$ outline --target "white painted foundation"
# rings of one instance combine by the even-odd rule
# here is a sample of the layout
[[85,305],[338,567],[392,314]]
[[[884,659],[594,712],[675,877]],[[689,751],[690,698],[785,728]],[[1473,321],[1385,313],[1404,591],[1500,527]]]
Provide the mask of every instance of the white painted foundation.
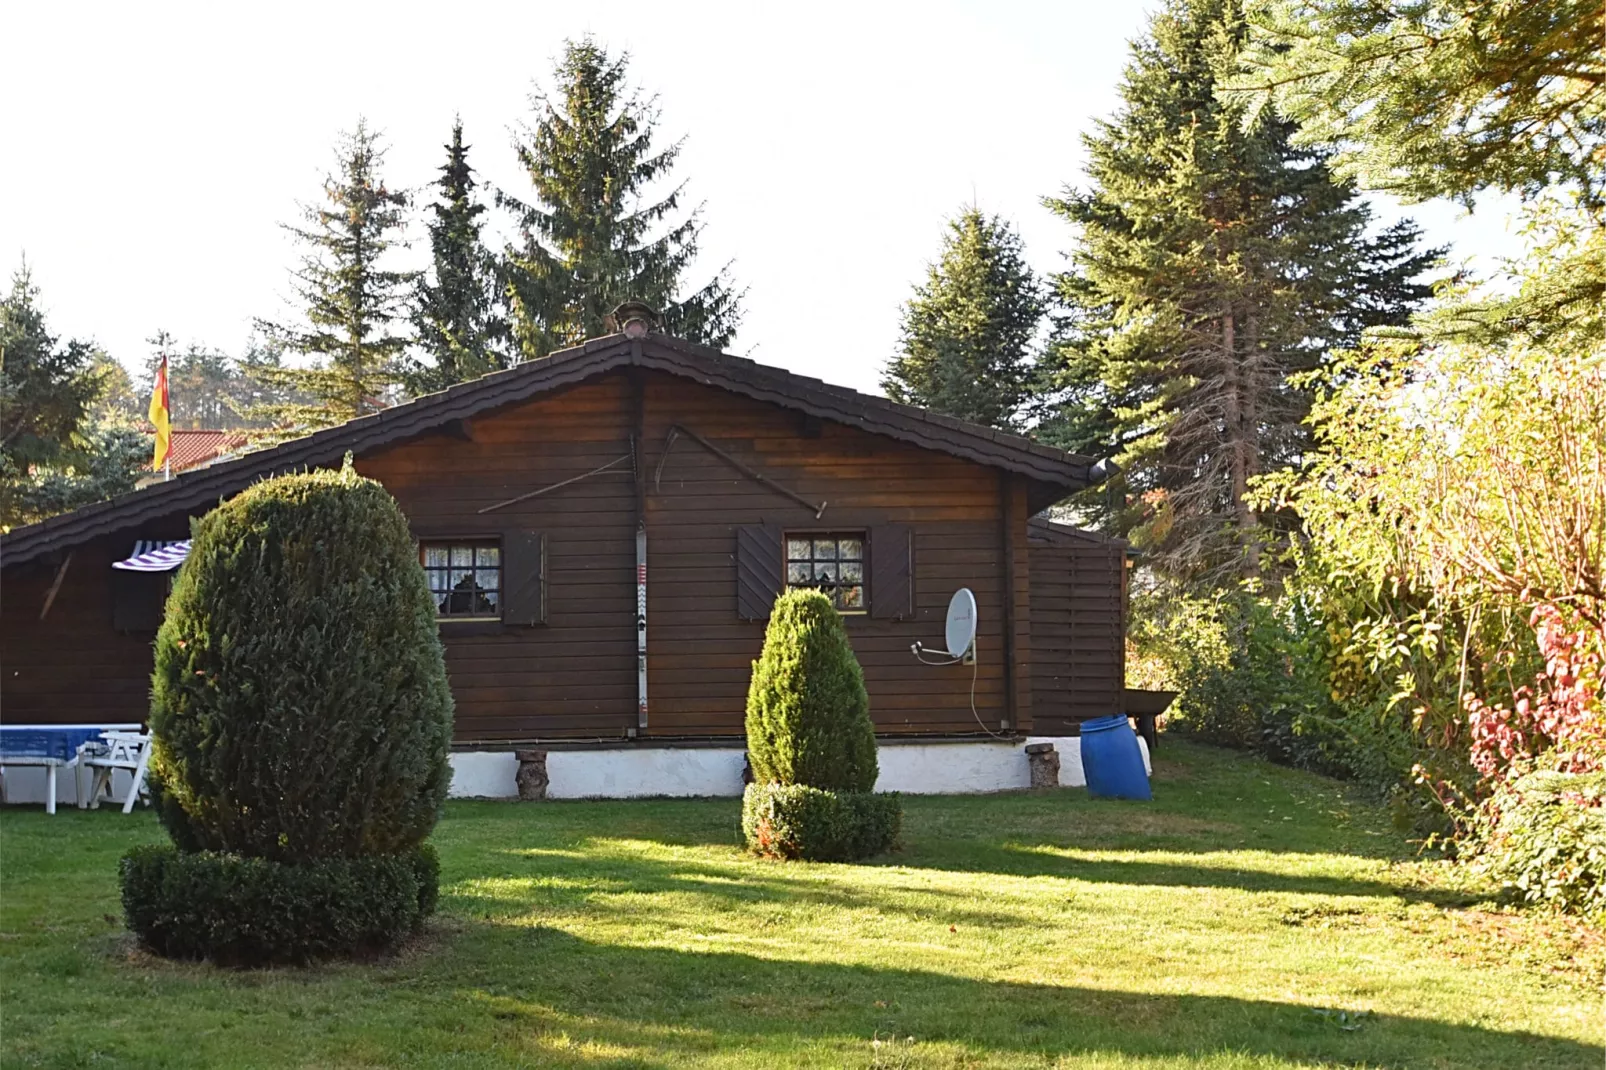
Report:
[[[744,750],[735,747],[679,748],[637,745],[610,749],[554,750],[547,753],[548,798],[558,799],[713,796],[741,796]],[[880,773],[875,789],[913,794],[969,794],[1024,789],[1031,783],[1024,743],[1052,742],[1061,759],[1060,786],[1085,787],[1079,737],[1031,737],[1023,743],[974,741],[882,744],[878,750]],[[459,752],[452,754],[453,774],[452,797],[517,798],[517,760],[512,750]],[[1146,769],[1151,769],[1146,744],[1138,738]]]
[[[659,747],[635,745],[610,749],[554,750],[548,753],[549,799],[741,796],[744,751],[736,747]],[[878,751],[880,774],[875,789],[913,794],[974,794],[1029,788],[1029,769],[1023,743],[965,741],[883,744]],[[512,750],[455,752],[451,757],[453,776],[450,794],[462,798],[517,798],[517,760]],[[41,767],[21,766],[2,769],[8,803],[42,805],[45,792],[45,773]],[[1085,787],[1079,737],[1030,737],[1025,743],[1052,742],[1061,759],[1060,786]],[[73,805],[73,770],[61,770],[58,780],[58,805]],[[113,787],[118,801],[126,795],[129,773],[117,770]],[[1140,736],[1139,744],[1149,769],[1148,749]],[[86,799],[90,779],[86,771],[82,781]]]

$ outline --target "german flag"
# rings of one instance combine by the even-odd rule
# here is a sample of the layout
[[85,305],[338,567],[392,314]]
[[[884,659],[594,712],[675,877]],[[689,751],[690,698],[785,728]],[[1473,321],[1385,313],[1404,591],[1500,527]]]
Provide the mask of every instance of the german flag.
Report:
[[170,454],[170,413],[168,383],[168,360],[164,354],[155,379],[153,392],[148,411],[148,418],[155,428],[155,442],[152,471],[161,471],[167,462]]

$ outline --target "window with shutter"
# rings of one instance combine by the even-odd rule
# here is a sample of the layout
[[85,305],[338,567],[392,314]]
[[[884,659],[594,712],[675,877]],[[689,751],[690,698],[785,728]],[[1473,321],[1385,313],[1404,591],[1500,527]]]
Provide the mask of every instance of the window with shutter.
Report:
[[463,540],[441,541],[427,540],[420,543],[419,552],[439,618],[458,620],[495,620],[501,617],[501,549],[497,540]]
[[842,613],[863,613],[867,606],[865,563],[866,538],[864,531],[823,533],[817,532],[786,533],[786,587],[816,589],[825,594]]

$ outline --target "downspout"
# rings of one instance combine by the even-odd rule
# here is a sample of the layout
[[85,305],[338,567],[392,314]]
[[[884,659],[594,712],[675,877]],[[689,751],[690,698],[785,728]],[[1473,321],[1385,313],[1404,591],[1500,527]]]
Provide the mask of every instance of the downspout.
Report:
[[[644,388],[639,368],[633,367],[628,372],[631,400],[631,453],[634,487],[634,500],[636,576],[637,717],[635,727],[626,734],[633,736],[644,734],[648,728],[649,710],[647,683],[647,539],[645,505],[645,473],[643,457],[645,406]],[[640,342],[635,340],[632,347],[633,355],[640,359]]]

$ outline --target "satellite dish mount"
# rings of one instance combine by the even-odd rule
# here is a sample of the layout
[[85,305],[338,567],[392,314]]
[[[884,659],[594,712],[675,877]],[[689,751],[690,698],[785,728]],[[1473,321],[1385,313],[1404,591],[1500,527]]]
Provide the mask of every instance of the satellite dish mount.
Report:
[[924,665],[976,664],[977,605],[975,597],[970,588],[960,588],[951,598],[946,617],[945,630],[946,659],[933,660],[926,655],[936,652],[927,650],[919,641],[912,644],[911,651]]

